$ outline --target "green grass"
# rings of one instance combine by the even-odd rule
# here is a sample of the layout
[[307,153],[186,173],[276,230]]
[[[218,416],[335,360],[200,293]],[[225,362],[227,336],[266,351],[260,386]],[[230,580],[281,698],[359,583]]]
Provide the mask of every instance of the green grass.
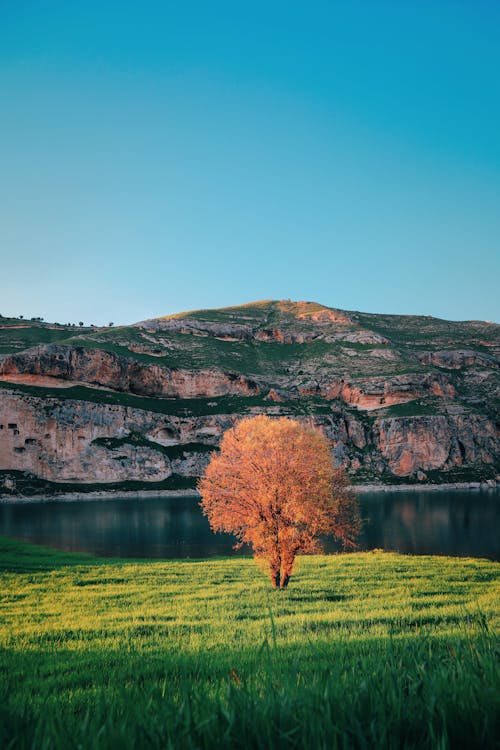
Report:
[[426,471],[427,481],[433,484],[439,484],[449,482],[482,482],[493,479],[500,473],[500,457],[495,463],[489,464],[465,465],[451,468],[447,471],[431,470]]
[[[0,473],[0,485],[7,478],[15,481],[15,495],[26,496],[40,495],[55,496],[67,493],[75,493],[82,494],[101,491],[118,493],[123,491],[134,492],[145,490],[154,492],[158,490],[170,490],[174,491],[196,488],[197,477],[173,474],[164,480],[156,481],[127,480],[119,482],[104,482],[88,483],[66,482],[54,482],[46,480],[31,473],[9,469],[2,469]],[[2,486],[2,494],[8,494]]]
[[74,329],[63,326],[56,328],[43,323],[33,323],[29,321],[13,319],[0,319],[0,354],[14,353],[39,344],[65,342],[70,336],[74,335]]
[[211,309],[200,309],[181,312],[156,318],[156,320],[165,320],[174,319],[193,318],[197,320],[213,322],[225,322],[230,319],[234,322],[245,322],[252,321],[256,323],[264,323],[270,313],[276,305],[276,302],[272,300],[261,300],[254,302],[230,307]]
[[[311,362],[319,361],[327,355],[338,356],[343,347],[358,349],[358,345],[347,342],[329,343],[320,339],[308,342],[283,344],[275,341],[263,342],[255,340],[243,341],[221,340],[211,336],[195,336],[172,331],[155,333],[149,332],[149,337],[157,340],[159,350],[164,349],[164,356],[134,352],[127,348],[128,344],[144,344],[149,342],[142,339],[140,329],[128,328],[126,329],[114,329],[80,338],[68,339],[65,344],[109,351],[121,357],[132,359],[148,364],[160,365],[175,368],[200,369],[215,368],[227,371],[234,371],[244,375],[271,376],[287,374],[291,366],[297,368],[310,366]],[[411,364],[414,370],[424,370],[423,366],[413,360]],[[359,353],[374,347],[360,345]],[[166,349],[164,345],[165,339],[174,347]]]
[[[0,381],[0,389],[16,391],[41,398],[53,398],[59,400],[78,400],[103,404],[118,405],[152,412],[179,416],[202,415],[233,413],[246,413],[251,406],[273,405],[261,396],[252,397],[232,396],[224,396],[209,398],[194,398],[190,399],[170,398],[154,398],[83,386],[72,386],[65,388],[49,388],[23,384],[16,384]],[[51,406],[48,401],[46,408],[50,410]]]
[[[221,340],[212,336],[195,336],[174,331],[148,331],[146,339],[142,329],[128,326],[93,332],[67,340],[64,344],[100,349],[112,352],[121,357],[131,358],[139,362],[178,368],[197,369],[214,368],[238,372],[242,374],[271,378],[304,368],[310,370],[315,368],[316,363],[324,365],[325,357],[335,362],[335,369],[344,374],[356,367],[360,367],[360,375],[374,374],[381,366],[381,361],[371,356],[371,350],[385,347],[378,345],[359,344],[343,341],[328,342],[318,339],[302,343],[283,344],[275,341],[241,340],[237,341]],[[310,329],[314,324],[307,320],[298,320],[289,313],[278,311],[274,302],[264,316],[264,308],[256,307],[250,310],[251,317],[255,312],[259,317],[251,320],[252,324],[278,328],[284,332]],[[403,349],[395,362],[383,362],[384,370],[391,374],[409,371],[426,371],[430,369],[419,363]],[[239,317],[242,313],[237,308],[235,313],[224,311],[203,311],[195,318],[211,322],[248,323],[247,317]],[[129,345],[151,346],[156,352],[152,354],[130,351]],[[356,364],[346,355],[346,351],[357,352]],[[313,305],[311,313],[317,311]]]
[[498,461],[493,464],[477,464],[451,468],[445,471],[435,470],[428,470],[424,472],[427,477],[423,483],[417,479],[416,475],[402,476],[397,476],[388,471],[382,473],[369,469],[363,468],[351,474],[351,479],[354,484],[373,483],[395,486],[402,485],[420,485],[424,491],[427,485],[434,485],[460,483],[483,482],[494,479],[499,474],[500,466]]
[[385,336],[397,345],[438,349],[461,348],[465,346],[483,346],[484,340],[491,341],[499,341],[500,328],[482,321],[449,321],[428,316],[394,315],[387,315],[363,313],[355,313],[357,322]]
[[97,438],[92,441],[93,444],[100,445],[114,451],[126,445],[141,446],[146,447],[166,455],[171,459],[181,459],[186,455],[193,453],[209,453],[219,449],[218,446],[211,445],[199,442],[193,442],[181,444],[167,445],[163,445],[149,440],[139,433],[133,432],[122,438],[105,437]]
[[[158,398],[139,396],[121,392],[83,386],[73,386],[61,388],[55,388],[5,382],[0,381],[0,389],[22,393],[44,399],[71,400],[78,400],[102,404],[119,405],[151,412],[177,416],[194,416],[228,414],[250,414],[252,407],[261,407],[276,408],[276,403],[263,396],[218,396],[207,398],[193,398],[189,399],[173,398]],[[332,411],[332,403],[314,396],[280,402],[279,406],[285,415],[327,413]],[[43,408],[50,412],[52,405],[48,400]]]
[[71,555],[0,538],[0,746],[11,748],[310,748],[494,748],[499,687],[496,667],[498,626],[498,564],[483,560],[401,556],[396,554],[370,553],[302,558],[288,590],[274,593],[251,558],[198,561],[106,561],[84,555]]
[[393,417],[420,416],[423,415],[436,415],[445,413],[445,405],[440,398],[429,398],[427,399],[417,399],[407,402],[393,405],[376,410],[378,418]]

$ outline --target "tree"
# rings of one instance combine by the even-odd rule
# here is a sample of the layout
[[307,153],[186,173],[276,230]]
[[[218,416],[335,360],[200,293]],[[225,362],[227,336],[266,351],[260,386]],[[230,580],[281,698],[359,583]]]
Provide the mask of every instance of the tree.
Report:
[[202,499],[201,506],[213,530],[233,533],[239,541],[239,545],[250,544],[256,557],[268,567],[274,588],[286,588],[291,575],[296,554],[321,551],[320,536],[330,534],[340,540],[344,548],[353,548],[361,525],[357,501],[344,472],[334,469],[328,439],[317,429],[287,418],[272,418],[262,415],[243,419],[223,435],[219,453],[213,453],[209,464],[198,484]]

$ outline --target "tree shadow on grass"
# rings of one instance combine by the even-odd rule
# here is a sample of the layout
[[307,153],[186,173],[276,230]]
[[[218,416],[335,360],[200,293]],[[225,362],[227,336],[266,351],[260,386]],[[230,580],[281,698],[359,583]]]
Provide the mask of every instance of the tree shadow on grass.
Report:
[[86,553],[70,553],[45,546],[37,545],[9,537],[0,536],[0,572],[29,573],[46,572],[70,566],[96,566],[116,562],[112,560],[99,558]]
[[321,601],[336,602],[345,601],[353,598],[352,595],[341,594],[330,591],[323,591],[312,591],[301,593],[293,593],[289,592],[288,599],[295,602],[323,602]]

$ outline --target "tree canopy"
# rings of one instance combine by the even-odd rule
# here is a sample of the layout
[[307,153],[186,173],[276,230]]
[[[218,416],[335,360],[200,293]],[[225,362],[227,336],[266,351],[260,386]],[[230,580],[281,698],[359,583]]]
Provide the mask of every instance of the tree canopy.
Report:
[[360,528],[358,504],[344,471],[334,468],[328,440],[320,430],[288,418],[275,418],[261,415],[241,420],[224,434],[218,453],[214,453],[204,475],[198,485],[202,497],[201,506],[213,530],[233,533],[241,544],[248,543],[256,556],[268,565],[273,586],[286,588],[291,575],[296,554],[321,551],[320,535],[332,535],[341,542],[344,548],[353,548]]

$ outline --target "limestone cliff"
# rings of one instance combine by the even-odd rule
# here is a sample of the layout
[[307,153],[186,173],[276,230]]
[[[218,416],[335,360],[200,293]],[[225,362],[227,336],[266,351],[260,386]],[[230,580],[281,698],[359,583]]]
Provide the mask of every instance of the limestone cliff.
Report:
[[32,323],[0,319],[0,444],[0,493],[33,492],[44,486],[49,491],[67,485],[92,488],[103,486],[192,487],[223,434],[241,415],[264,412],[314,420],[330,439],[335,463],[346,468],[357,482],[442,481],[462,479],[494,479],[498,473],[500,439],[497,412],[499,390],[499,326],[478,322],[457,323],[405,316],[376,316],[325,308],[314,303],[264,302],[225,310],[202,311],[144,322],[130,327],[83,331]]

